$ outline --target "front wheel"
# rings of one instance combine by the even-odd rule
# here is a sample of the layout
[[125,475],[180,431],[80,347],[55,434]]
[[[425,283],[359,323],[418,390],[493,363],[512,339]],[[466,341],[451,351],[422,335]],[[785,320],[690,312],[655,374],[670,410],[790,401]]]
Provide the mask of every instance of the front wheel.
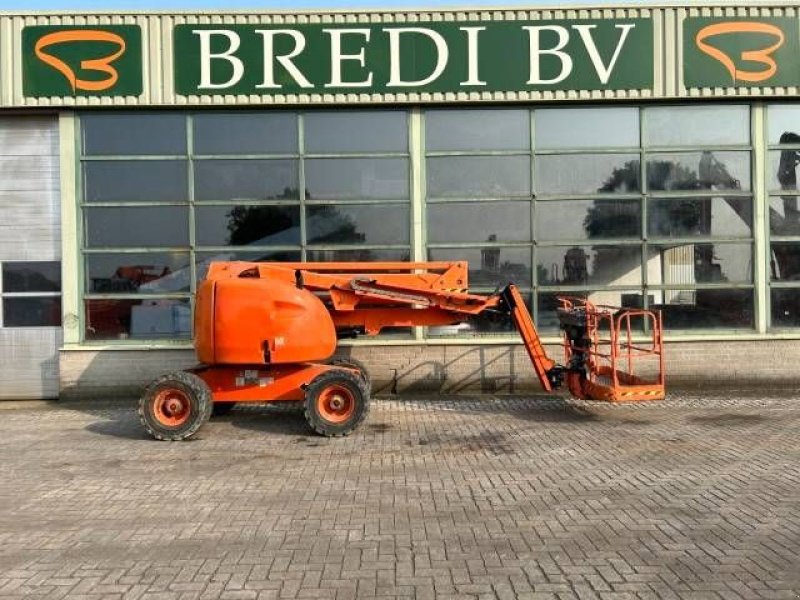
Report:
[[175,441],[189,439],[210,417],[213,404],[209,387],[202,379],[192,373],[181,371],[161,376],[150,384],[145,390],[139,402],[139,417],[146,430],[156,439]]
[[341,369],[332,369],[316,377],[307,388],[305,394],[305,416],[308,423],[317,433],[329,437],[344,436],[349,434],[367,417],[369,406],[369,392],[365,380],[354,373]]

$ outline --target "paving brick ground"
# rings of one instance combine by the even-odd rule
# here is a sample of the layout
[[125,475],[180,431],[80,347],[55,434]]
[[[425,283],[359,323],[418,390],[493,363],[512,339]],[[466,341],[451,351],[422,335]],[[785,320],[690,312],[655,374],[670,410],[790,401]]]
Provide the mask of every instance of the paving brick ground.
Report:
[[194,442],[161,443],[145,438],[129,403],[0,409],[0,598],[394,598],[800,598],[800,398],[678,396],[667,402],[631,408],[561,402],[533,396],[523,398],[385,400],[375,402],[366,426],[347,439],[325,439],[309,434],[299,412],[283,407],[249,408],[207,425]]

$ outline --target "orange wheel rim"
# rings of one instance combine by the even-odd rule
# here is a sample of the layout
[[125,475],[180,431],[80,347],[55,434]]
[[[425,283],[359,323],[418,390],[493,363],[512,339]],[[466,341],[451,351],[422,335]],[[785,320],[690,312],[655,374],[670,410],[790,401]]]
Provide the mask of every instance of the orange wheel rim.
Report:
[[317,408],[320,415],[327,421],[331,423],[338,424],[345,422],[354,414],[356,402],[354,395],[348,388],[340,385],[332,385],[323,389],[317,397]]
[[186,393],[178,389],[173,388],[169,388],[161,391],[157,394],[154,403],[154,415],[157,421],[161,424],[168,427],[177,427],[183,424],[188,420],[191,413],[191,401]]

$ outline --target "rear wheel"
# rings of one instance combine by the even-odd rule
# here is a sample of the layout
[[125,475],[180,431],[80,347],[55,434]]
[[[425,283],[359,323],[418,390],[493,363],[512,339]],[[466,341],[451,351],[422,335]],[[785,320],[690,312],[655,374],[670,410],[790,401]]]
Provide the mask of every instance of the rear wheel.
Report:
[[305,417],[311,428],[321,435],[331,437],[348,435],[367,417],[369,406],[369,390],[366,381],[352,372],[341,369],[332,369],[316,377],[307,388],[305,394]]
[[146,430],[156,439],[175,441],[190,438],[210,418],[212,407],[211,391],[205,382],[193,373],[181,371],[161,376],[150,384],[145,390],[139,402],[139,417]]

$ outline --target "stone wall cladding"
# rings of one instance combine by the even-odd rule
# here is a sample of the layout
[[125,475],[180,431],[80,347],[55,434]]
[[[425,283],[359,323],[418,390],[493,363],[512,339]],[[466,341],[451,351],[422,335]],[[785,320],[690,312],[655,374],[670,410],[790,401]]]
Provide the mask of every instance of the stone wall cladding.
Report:
[[[367,366],[373,381],[373,389],[376,394],[411,394],[418,392],[452,394],[510,394],[541,390],[522,345],[476,345],[430,344],[426,345],[358,346],[340,348],[339,354],[356,358]],[[800,362],[800,340],[766,340],[760,341],[667,343],[666,347],[667,381],[668,389],[725,389],[800,388],[800,373],[796,367]],[[62,398],[137,396],[146,384],[160,374],[189,367],[196,364],[192,350],[155,349],[151,350],[65,350],[60,352],[60,389]],[[563,354],[560,345],[547,345],[549,356],[561,361]]]

